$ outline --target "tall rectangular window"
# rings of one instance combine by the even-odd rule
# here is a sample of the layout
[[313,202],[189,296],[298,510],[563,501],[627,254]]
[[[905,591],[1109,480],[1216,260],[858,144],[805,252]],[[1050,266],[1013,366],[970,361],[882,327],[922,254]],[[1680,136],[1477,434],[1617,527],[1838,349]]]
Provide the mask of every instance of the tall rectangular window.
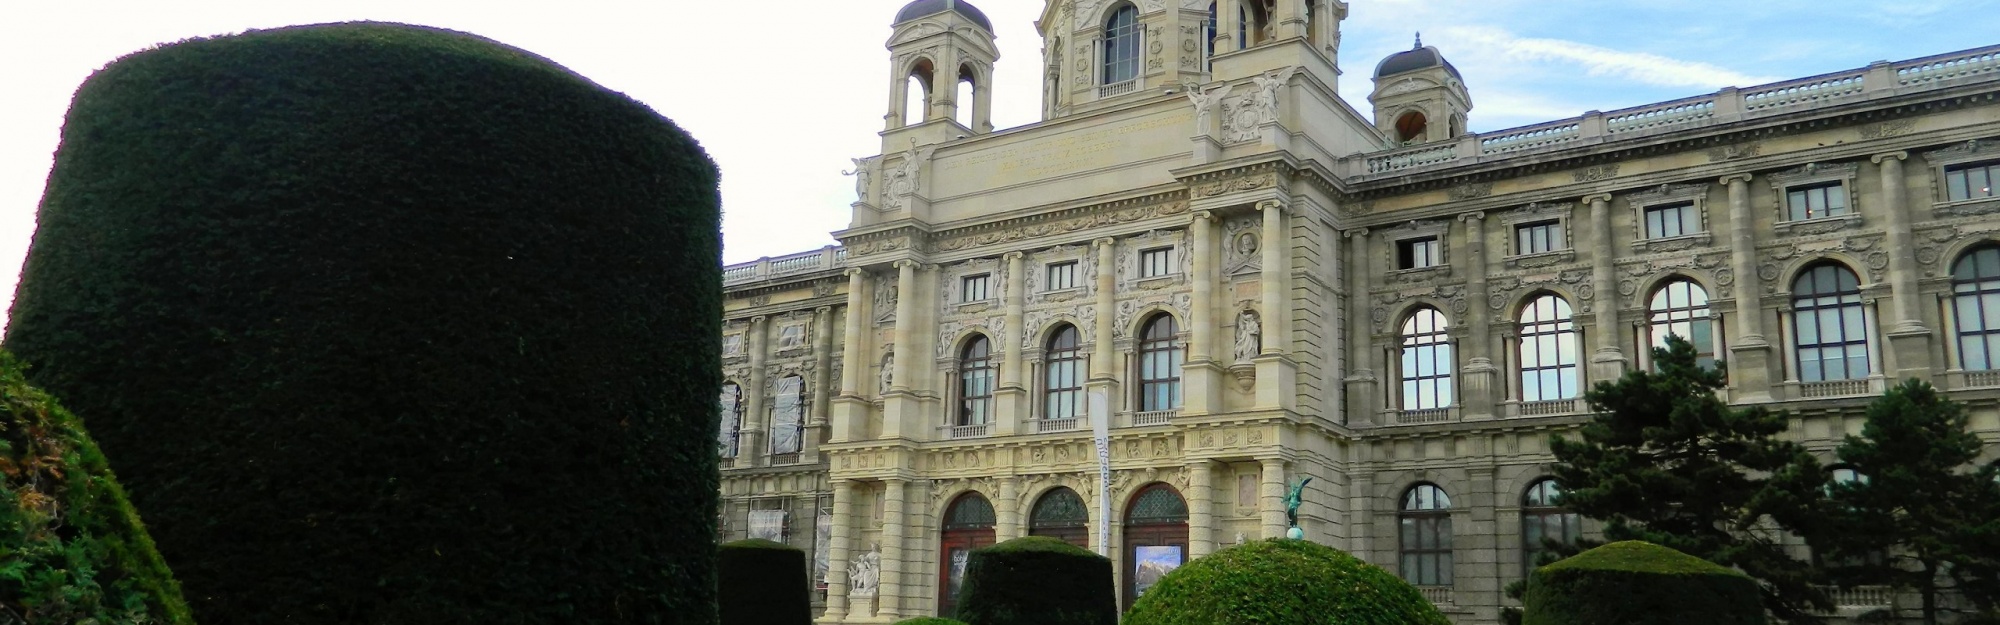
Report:
[[1515,254],[1520,255],[1542,253],[1566,249],[1561,221],[1545,221],[1518,225],[1515,229],[1516,237]]
[[989,274],[979,274],[979,275],[963,277],[961,281],[961,302],[967,303],[985,301],[989,299]]
[[1068,261],[1067,262],[1053,263],[1047,266],[1047,290],[1054,291],[1072,289],[1077,287],[1077,261]]
[[1944,169],[1949,202],[1995,197],[1994,184],[1996,178],[2000,178],[2000,161],[1948,166]]
[[1845,190],[1843,184],[1839,182],[1788,188],[1787,193],[1788,220],[1797,221],[1845,215],[1850,213]]
[[1437,237],[1434,236],[1398,241],[1398,269],[1415,269],[1431,267],[1441,264],[1441,246]]
[[788,376],[781,379],[777,384],[770,431],[771,454],[792,454],[800,452],[802,443],[803,381],[801,376]]
[[1645,234],[1648,239],[1677,237],[1701,232],[1693,202],[1683,202],[1672,204],[1648,207],[1644,209]]
[[1140,251],[1140,278],[1150,278],[1171,275],[1173,263],[1172,248],[1158,248]]

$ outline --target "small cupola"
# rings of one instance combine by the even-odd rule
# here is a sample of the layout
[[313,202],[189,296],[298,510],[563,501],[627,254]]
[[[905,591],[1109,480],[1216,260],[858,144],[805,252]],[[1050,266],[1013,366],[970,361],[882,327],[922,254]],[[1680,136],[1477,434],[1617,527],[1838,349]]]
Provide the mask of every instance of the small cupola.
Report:
[[1472,107],[1472,102],[1459,72],[1436,47],[1424,45],[1419,34],[1412,49],[1390,55],[1377,66],[1374,76],[1375,89],[1369,98],[1373,105],[1376,127],[1396,145],[1412,145],[1451,139],[1464,134],[1467,115]]
[[937,122],[952,122],[964,130],[945,133],[945,138],[961,134],[983,134],[992,131],[991,114],[993,70],[999,55],[991,20],[980,10],[964,0],[916,0],[904,6],[895,17],[888,46],[894,66],[891,88],[891,109],[886,116],[888,130]]
[[993,27],[988,17],[981,11],[972,5],[961,0],[915,0],[901,9],[898,13],[892,25],[898,25],[929,16],[947,12],[955,13],[984,29],[989,33],[993,33]]

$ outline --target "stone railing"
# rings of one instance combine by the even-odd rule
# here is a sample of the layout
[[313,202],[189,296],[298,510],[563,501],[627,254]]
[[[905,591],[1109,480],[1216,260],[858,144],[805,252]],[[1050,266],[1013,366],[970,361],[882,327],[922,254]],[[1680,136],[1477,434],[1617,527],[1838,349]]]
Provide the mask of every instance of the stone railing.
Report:
[[1098,98],[1106,98],[1131,93],[1135,91],[1139,83],[1139,79],[1133,79],[1116,83],[1100,86],[1098,92]]
[[1162,411],[1151,411],[1135,413],[1132,421],[1134,426],[1147,426],[1166,425],[1170,424],[1175,416],[1177,416],[1178,410],[1164,410]]
[[1832,586],[1823,586],[1818,589],[1827,595],[1838,609],[1866,609],[1891,607],[1895,594],[1891,588],[1884,586],[1858,586],[1844,589]]
[[1803,382],[1798,385],[1799,397],[1804,398],[1827,398],[1866,395],[1871,392],[1871,384],[1869,379],[1846,380],[1815,382]]
[[966,439],[988,437],[991,433],[991,424],[977,424],[973,425],[944,426],[942,429],[948,439]]
[[781,277],[836,269],[843,265],[846,255],[846,249],[838,246],[827,246],[817,250],[773,258],[767,257],[748,263],[727,266],[723,268],[723,284],[733,285]]
[[1035,421],[1037,433],[1065,432],[1079,429],[1082,420],[1078,418],[1069,418],[1065,419],[1040,419]]
[[2000,370],[1982,370],[1978,371],[1964,371],[1964,388],[1981,388],[2000,387]]
[[1406,147],[1343,158],[1340,171],[1348,178],[1365,178],[1394,173],[1398,175],[1559,150],[1577,146],[1791,113],[1805,106],[1818,106],[1953,87],[1974,82],[2000,81],[2000,45],[1892,63],[1876,63],[1868,67],[1744,88],[1725,88],[1716,93],[1607,112],[1590,112],[1577,117],[1510,129],[1467,135],[1455,141]]
[[1395,414],[1395,423],[1399,425],[1441,423],[1451,421],[1451,409],[1447,408],[1403,410]]
[[1449,586],[1419,586],[1418,589],[1425,600],[1440,608],[1455,605],[1454,588]]
[[1576,399],[1563,399],[1527,402],[1522,402],[1519,406],[1519,416],[1544,416],[1573,414],[1579,412],[1580,400]]

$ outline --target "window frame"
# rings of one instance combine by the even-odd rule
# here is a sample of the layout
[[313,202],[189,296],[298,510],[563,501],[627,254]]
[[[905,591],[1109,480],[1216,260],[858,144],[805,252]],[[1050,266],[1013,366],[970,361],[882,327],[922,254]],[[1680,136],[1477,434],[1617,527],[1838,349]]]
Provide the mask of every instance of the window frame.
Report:
[[[722,407],[722,417],[717,434],[717,441],[721,458],[735,458],[740,456],[741,446],[742,421],[745,402],[742,386],[734,381],[725,381],[718,394],[718,405]],[[735,392],[732,405],[724,405],[722,394],[733,388]],[[723,436],[726,431],[728,441],[724,443]]]
[[[1569,245],[1567,232],[1562,221],[1554,219],[1549,219],[1511,225],[1514,235],[1514,255],[1519,256],[1545,254],[1567,250]],[[1536,240],[1542,243],[1536,245]]]
[[[1098,66],[1099,77],[1098,86],[1103,87],[1139,80],[1143,76],[1144,26],[1137,6],[1127,2],[1106,13],[1106,17],[1098,31],[1101,37],[1098,47],[1100,59]],[[1120,18],[1129,16],[1129,23],[1119,24]],[[1125,51],[1129,56],[1113,56],[1117,51]]]
[[1529,527],[1540,527],[1543,531],[1540,538],[1548,538],[1546,532],[1552,519],[1564,535],[1556,540],[1561,543],[1575,545],[1581,538],[1581,527],[1582,519],[1580,515],[1560,505],[1559,498],[1561,494],[1560,484],[1554,479],[1545,477],[1534,481],[1523,494],[1520,512],[1520,529],[1522,549],[1523,579],[1532,574],[1540,554],[1551,551],[1538,540],[1529,538]]
[[[1705,367],[1713,367],[1722,351],[1723,336],[1720,331],[1721,317],[1713,310],[1712,297],[1705,286],[1692,278],[1677,275],[1658,282],[1646,298],[1643,344],[1643,352],[1648,369],[1652,370],[1651,349],[1664,346],[1665,334],[1660,333],[1663,327],[1673,335],[1673,326],[1686,324],[1692,334],[1694,322],[1701,321],[1708,325],[1708,345],[1699,344],[1694,336],[1681,336],[1696,346],[1698,363]],[[1685,305],[1677,305],[1671,289],[1684,284],[1689,288]],[[1697,293],[1701,302],[1698,306],[1694,303]]]
[[[1712,229],[1707,210],[1707,198],[1713,186],[1708,182],[1678,185],[1664,185],[1625,196],[1626,203],[1632,210],[1634,221],[1632,247],[1639,252],[1683,250],[1693,246],[1706,245],[1712,242]],[[1677,234],[1654,237],[1649,229],[1651,212],[1675,209],[1688,211],[1679,222],[1685,230]]]
[[[1949,322],[1952,326],[1952,350],[1955,355],[1957,368],[1962,371],[1989,371],[2000,368],[2000,322],[1989,322],[1988,317],[2000,317],[2000,311],[1988,312],[2000,307],[2000,271],[1982,277],[1977,258],[1984,253],[2000,257],[2000,245],[1988,243],[1969,247],[1952,260],[1950,278]],[[1969,301],[1978,309],[1974,318],[1980,321],[1980,328],[1968,331],[1963,307]],[[1980,340],[1984,366],[1975,368],[1970,355],[1975,351],[1969,347],[1969,339]],[[1974,272],[1970,279],[1961,275],[1960,268],[1969,265]]]
[[[1450,335],[1450,319],[1436,307],[1424,305],[1410,311],[1397,326],[1397,352],[1398,410],[1431,410],[1453,408],[1457,401],[1455,343]],[[1431,374],[1416,373],[1422,369],[1411,365],[1419,362],[1427,353],[1433,369]],[[1427,326],[1418,319],[1433,314],[1436,320]],[[1409,405],[1413,391],[1418,399],[1417,406]],[[1424,390],[1428,381],[1429,391]]]
[[[1523,403],[1577,399],[1583,390],[1580,335],[1575,320],[1575,311],[1565,298],[1553,292],[1543,292],[1532,297],[1523,304],[1515,319],[1518,333],[1516,343],[1518,396]],[[1552,374],[1557,396],[1550,396],[1543,389],[1544,378]],[[1540,354],[1551,347],[1555,351],[1553,362],[1549,362]],[[1568,346],[1567,359],[1564,354],[1564,343]],[[1566,383],[1569,391],[1563,392]]]
[[[771,424],[767,444],[768,452],[773,456],[802,453],[804,445],[804,432],[808,407],[807,396],[808,390],[805,378],[802,374],[794,372],[780,377],[774,386],[769,424]],[[780,426],[779,415],[788,406],[795,412],[792,425],[794,447],[783,451],[778,447],[779,439],[777,435]],[[795,392],[787,394],[783,391],[788,380],[796,380],[797,387]]]
[[[1175,277],[1179,275],[1177,260],[1176,247],[1171,245],[1138,248],[1136,252],[1136,279],[1141,281]],[[1157,264],[1161,273],[1153,273]],[[1159,262],[1155,263],[1156,258]]]
[[[1802,383],[1845,381],[1870,379],[1877,364],[1873,345],[1874,322],[1864,299],[1865,289],[1859,274],[1846,265],[1826,260],[1806,266],[1793,276],[1790,291],[1791,305],[1789,341],[1792,351],[1793,378]],[[1840,359],[1844,373],[1852,374],[1854,357],[1850,350],[1859,347],[1862,373],[1858,376],[1828,377],[1824,368],[1829,358],[1816,358],[1818,374],[1809,380],[1807,373],[1807,351],[1840,348],[1844,355]],[[1835,314],[1841,339],[1835,343],[1826,341],[1822,331],[1825,312]],[[1834,269],[1829,275],[1835,280],[1834,291],[1818,291],[1819,269]],[[1842,290],[1837,283],[1842,273],[1854,279],[1855,287],[1850,290]],[[1811,295],[1801,295],[1799,285],[1810,277],[1814,280],[1815,290]],[[1813,343],[1805,343],[1807,318],[1814,320]],[[1848,318],[1851,313],[1858,318],[1850,329]],[[1858,331],[1859,339],[1849,337],[1849,329]],[[1818,302],[1828,298],[1836,300],[1830,303]]]
[[[1571,220],[1575,205],[1571,203],[1532,203],[1502,214],[1498,221],[1508,234],[1503,262],[1507,268],[1529,268],[1547,266],[1574,260],[1574,231]],[[1520,238],[1520,227],[1554,224],[1560,240],[1551,240],[1552,249],[1544,251],[1529,251],[1522,249]]]
[[[1165,311],[1150,316],[1142,326],[1135,359],[1138,396],[1134,404],[1138,412],[1156,412],[1180,409],[1184,398],[1182,385],[1185,360],[1185,346],[1179,338],[1179,320]],[[1166,327],[1163,332],[1155,332],[1162,324]]]
[[[2000,192],[1991,197],[1952,199],[1950,192],[1950,171],[1980,166],[1991,168],[2000,166],[2000,143],[1992,139],[1980,139],[1960,143],[1947,148],[1921,153],[1931,171],[1933,213],[1940,217],[1973,216],[1991,212],[1991,204],[2000,203]],[[1877,157],[1877,162],[1890,157],[1886,155]],[[2000,186],[1989,177],[1989,185]]]
[[[981,272],[959,276],[959,303],[968,304],[993,301],[991,288],[993,274],[989,272]],[[973,292],[976,285],[977,293]]]
[[[1394,267],[1400,271],[1411,271],[1436,268],[1442,266],[1442,235],[1426,235],[1395,240],[1395,253],[1396,261]],[[1428,259],[1428,264],[1422,263]]]
[[[1071,260],[1050,261],[1043,265],[1043,292],[1057,292],[1077,289],[1082,287],[1079,279],[1081,260]],[[1066,278],[1066,285],[1057,286],[1057,270],[1063,270]]]
[[951,426],[964,426],[990,424],[994,421],[994,394],[997,378],[997,367],[992,348],[992,340],[984,334],[974,334],[963,342],[958,352],[955,389],[958,395]]
[[[1039,406],[1041,419],[1071,419],[1085,416],[1084,391],[1088,374],[1088,354],[1083,350],[1080,331],[1074,324],[1064,323],[1048,336],[1045,346],[1041,379],[1043,400]],[[1066,395],[1069,403],[1067,415],[1062,414],[1055,409]],[[1067,371],[1069,380],[1058,381],[1059,371]],[[1065,336],[1071,337],[1070,345],[1064,348],[1061,344]]]
[[[1699,234],[1701,225],[1699,216],[1695,211],[1695,203],[1691,199],[1673,202],[1665,202],[1647,206],[1642,209],[1643,220],[1641,234],[1647,240],[1674,239]],[[1670,210],[1673,217],[1671,224],[1667,218]],[[1674,232],[1668,232],[1668,225],[1673,226]],[[1689,230],[1690,224],[1698,230]],[[1657,222],[1658,230],[1654,230]]]
[[[1855,162],[1841,163],[1809,163],[1781,172],[1765,175],[1773,196],[1773,228],[1777,236],[1791,236],[1803,234],[1824,234],[1861,226],[1865,220],[1861,212],[1861,198],[1855,182],[1860,165]],[[1794,218],[1790,196],[1793,192],[1833,187],[1838,186],[1846,208],[1842,214],[1814,216],[1802,219]],[[1828,197],[1835,195],[1829,190]]]
[[[1397,560],[1399,576],[1411,585],[1423,587],[1453,587],[1455,583],[1455,567],[1454,530],[1451,515],[1453,510],[1448,492],[1435,484],[1423,481],[1406,489],[1399,501],[1397,512],[1398,526]],[[1428,561],[1432,575],[1425,575],[1424,564]],[[1429,544],[1425,545],[1424,537],[1430,538]]]

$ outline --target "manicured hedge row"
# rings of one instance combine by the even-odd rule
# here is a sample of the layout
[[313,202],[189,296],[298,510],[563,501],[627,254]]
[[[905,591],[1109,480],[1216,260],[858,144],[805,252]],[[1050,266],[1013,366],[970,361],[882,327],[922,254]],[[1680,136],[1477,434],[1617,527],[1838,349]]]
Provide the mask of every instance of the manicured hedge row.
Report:
[[69,625],[75,623],[156,623],[190,625],[194,623],[182,594],[103,456],[80,422],[48,395],[26,383],[20,362],[11,355],[0,351],[0,615],[25,619],[23,625]]
[[808,593],[805,551],[769,540],[753,539],[726,543],[720,546],[718,561],[718,599],[721,625],[812,625],[811,599]]
[[1636,540],[1608,544],[1539,568],[1531,574],[1524,599],[1523,625],[1596,625],[1606,623],[1626,625],[1683,625],[1690,622],[1718,625],[1765,625],[1766,617],[1758,584],[1744,574],[1668,548]]
[[1118,618],[1111,560],[1058,539],[1047,537],[1023,537],[972,551],[954,617],[971,625],[1116,625]]
[[1146,592],[1125,615],[1124,625],[1237,625],[1248,623],[1338,625],[1449,625],[1449,621],[1411,585],[1387,571],[1332,548],[1307,541],[1270,539],[1230,548],[1191,561],[1166,575]]
[[34,367],[29,378],[60,396],[93,428],[201,618],[220,623],[569,623],[714,623],[717,386],[720,321],[718,172],[693,139],[649,108],[532,54],[471,35],[411,26],[365,23],[285,28],[167,45],[116,60],[81,86],[68,117],[5,343]]

